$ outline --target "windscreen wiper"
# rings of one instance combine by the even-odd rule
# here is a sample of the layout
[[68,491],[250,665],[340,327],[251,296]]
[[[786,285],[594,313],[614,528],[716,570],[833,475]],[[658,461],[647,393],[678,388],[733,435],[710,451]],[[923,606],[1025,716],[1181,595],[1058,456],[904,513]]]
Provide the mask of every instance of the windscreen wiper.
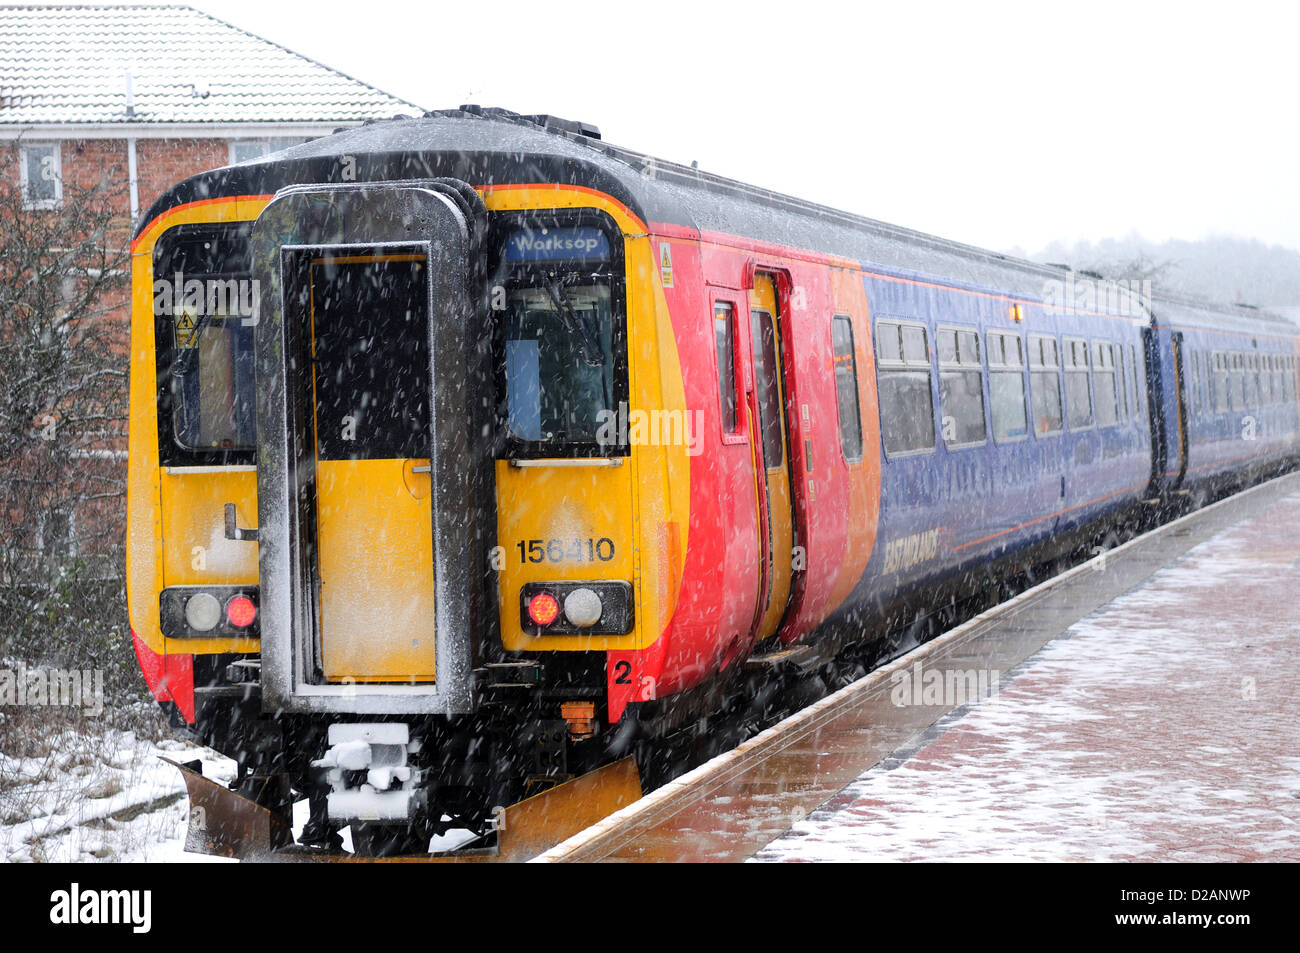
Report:
[[567,331],[578,338],[584,363],[593,367],[603,367],[605,362],[596,331],[575,312],[561,285],[549,277],[544,285],[546,292],[559,311]]
[[185,348],[178,348],[172,363],[171,371],[174,376],[186,376],[191,370],[199,349],[199,338],[202,333],[211,323],[211,315],[205,312],[199,316],[191,333],[192,346]]

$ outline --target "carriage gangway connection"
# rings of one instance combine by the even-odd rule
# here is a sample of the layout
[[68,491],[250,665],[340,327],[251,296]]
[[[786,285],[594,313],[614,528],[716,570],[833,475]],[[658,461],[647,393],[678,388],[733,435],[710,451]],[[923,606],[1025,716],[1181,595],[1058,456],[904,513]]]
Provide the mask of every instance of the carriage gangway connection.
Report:
[[[1295,671],[1300,649],[1300,473],[1289,473],[1197,510],[1060,574],[954,628],[535,857],[536,862],[737,862],[753,859],[1300,860],[1300,727],[1294,717],[1300,697]],[[982,698],[954,699],[982,673],[998,675]]]

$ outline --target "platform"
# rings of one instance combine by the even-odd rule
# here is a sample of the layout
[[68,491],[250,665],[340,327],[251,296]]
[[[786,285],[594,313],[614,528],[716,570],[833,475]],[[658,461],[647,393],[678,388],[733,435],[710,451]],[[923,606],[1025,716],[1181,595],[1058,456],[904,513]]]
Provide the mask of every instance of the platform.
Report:
[[984,613],[679,779],[537,858],[546,861],[1072,860],[1179,861],[1300,860],[1300,686],[1300,474],[1290,474],[1205,508],[1109,552]]

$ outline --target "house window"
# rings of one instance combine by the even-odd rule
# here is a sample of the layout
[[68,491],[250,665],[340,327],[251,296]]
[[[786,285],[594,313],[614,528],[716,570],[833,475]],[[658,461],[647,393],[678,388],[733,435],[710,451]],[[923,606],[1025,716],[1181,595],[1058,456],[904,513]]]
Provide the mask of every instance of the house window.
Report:
[[70,511],[52,510],[38,515],[37,519],[39,530],[37,542],[40,552],[48,559],[56,560],[77,555],[74,513]]
[[302,138],[289,137],[285,138],[276,138],[255,139],[243,140],[231,140],[230,145],[230,157],[231,165],[262,157],[302,143],[309,140]]
[[20,173],[25,209],[54,209],[60,207],[62,198],[60,152],[59,143],[24,143],[20,150]]

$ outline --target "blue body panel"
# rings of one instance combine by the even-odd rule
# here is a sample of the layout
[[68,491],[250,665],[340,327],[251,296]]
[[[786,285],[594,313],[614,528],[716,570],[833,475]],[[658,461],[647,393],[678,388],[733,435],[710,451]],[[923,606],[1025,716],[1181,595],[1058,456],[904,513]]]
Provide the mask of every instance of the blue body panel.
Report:
[[[935,411],[935,446],[932,450],[892,456],[877,446],[882,463],[882,501],[875,548],[860,583],[841,611],[888,603],[896,597],[1013,554],[1138,502],[1147,494],[1152,469],[1151,440],[1141,348],[1144,316],[1066,310],[998,289],[957,284],[864,264],[873,335],[880,319],[925,324],[930,339],[930,393]],[[1024,368],[1028,433],[997,441],[991,421],[990,372],[984,354],[989,330],[1017,333],[1028,349],[1028,334],[1051,336],[1061,349],[1065,337],[1120,346],[1125,365],[1116,371],[1121,388],[1119,423],[1075,429],[1065,422],[1061,432],[1041,436],[1034,431],[1030,369]],[[940,327],[972,330],[979,334],[986,436],[982,442],[950,447],[944,438],[935,335]]]
[[[1250,469],[1277,465],[1300,452],[1300,409],[1297,404],[1295,372],[1296,330],[1273,321],[1239,318],[1230,324],[1192,305],[1167,305],[1158,310],[1156,333],[1161,346],[1161,368],[1167,379],[1174,373],[1172,344],[1176,338],[1183,363],[1179,371],[1183,412],[1182,430],[1187,447],[1187,459],[1169,458],[1162,472],[1164,484],[1196,489]],[[1213,363],[1220,354],[1225,359],[1242,358],[1243,367],[1218,376]],[[1175,403],[1169,400],[1168,418],[1176,430]]]

